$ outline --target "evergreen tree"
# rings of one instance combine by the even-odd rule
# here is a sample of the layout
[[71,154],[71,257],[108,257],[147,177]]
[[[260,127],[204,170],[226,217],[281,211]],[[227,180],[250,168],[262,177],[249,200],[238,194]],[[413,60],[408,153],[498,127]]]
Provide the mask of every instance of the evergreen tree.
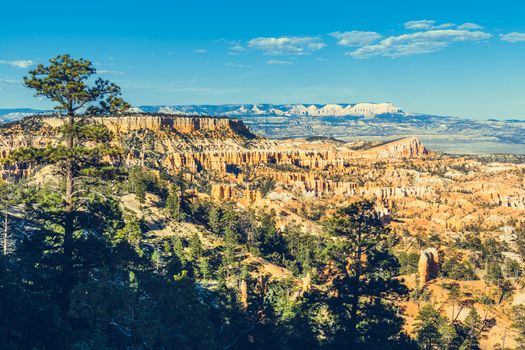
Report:
[[276,228],[275,211],[272,210],[270,213],[262,212],[259,219],[260,223],[259,232],[259,236],[261,240],[260,246],[263,252],[267,254],[273,252],[278,253],[282,251],[283,247],[282,236],[278,232]]
[[179,260],[183,267],[186,263],[186,255],[184,251],[184,245],[182,239],[178,236],[173,236],[172,239],[172,243],[173,251],[176,256]]
[[213,205],[210,209],[208,217],[208,225],[210,229],[212,232],[217,234],[221,232],[222,230],[222,213],[221,209],[217,206]]
[[459,349],[462,350],[480,350],[479,338],[479,334],[481,331],[481,318],[476,309],[472,307],[464,321],[465,338]]
[[198,263],[199,272],[202,277],[202,278],[207,279],[211,276],[211,270],[209,260],[207,257],[200,257]]
[[197,262],[199,258],[203,256],[204,249],[203,248],[202,243],[200,239],[198,234],[195,231],[191,237],[189,241],[189,246],[191,254],[191,261],[196,262]]
[[11,212],[13,206],[19,202],[19,189],[13,182],[2,181],[0,178],[0,229],[2,233],[1,238],[1,244],[2,248],[1,251],[4,256],[7,256],[11,251],[14,246],[14,232],[12,232],[13,216]]
[[152,181],[151,177],[147,171],[143,168],[139,166],[133,166],[129,171],[128,182],[130,190],[134,193],[137,199],[141,205],[145,203],[146,198],[146,194],[150,186]]
[[449,296],[449,300],[451,303],[452,308],[451,321],[453,322],[455,319],[455,306],[460,302],[462,293],[461,292],[460,286],[457,284],[453,284],[450,288],[448,298]]
[[525,222],[524,224],[516,230],[516,248],[518,253],[521,257],[523,262],[525,262]]
[[225,280],[230,277],[235,263],[235,252],[233,246],[229,244],[226,244],[224,251],[221,257],[221,260],[219,270],[219,274],[222,279]]
[[170,191],[166,200],[166,208],[169,216],[177,221],[181,222],[180,221],[184,220],[184,214],[181,209],[181,201],[179,196],[177,193],[175,186],[173,186],[170,190]]
[[[96,71],[91,62],[83,59],[74,59],[68,55],[61,55],[50,60],[48,66],[40,64],[24,78],[24,85],[36,91],[35,96],[47,98],[54,102],[57,113],[65,119],[61,129],[63,143],[43,149],[27,149],[12,155],[20,160],[32,161],[36,158],[43,162],[54,164],[60,169],[64,184],[60,205],[55,207],[60,209],[58,224],[62,233],[62,256],[61,260],[63,299],[67,301],[67,294],[74,286],[75,233],[82,229],[79,223],[79,212],[85,205],[84,195],[89,191],[78,181],[79,177],[97,173],[97,166],[103,158],[116,152],[108,144],[110,134],[107,129],[100,125],[91,124],[77,115],[83,111],[102,113],[113,113],[121,111],[130,106],[120,98],[120,88],[116,85],[100,78],[95,79]],[[98,146],[88,146],[90,141],[98,142]]]
[[151,257],[151,261],[155,269],[156,273],[159,273],[161,266],[161,256],[160,252],[156,249],[155,249],[152,254]]
[[353,348],[357,347],[382,348],[387,344],[394,349],[401,341],[403,320],[398,315],[395,305],[385,302],[407,295],[407,289],[393,277],[398,274],[399,264],[389,250],[389,230],[384,225],[375,209],[372,202],[364,201],[339,209],[327,224],[329,233],[337,243],[330,254],[335,266],[332,272],[326,270],[325,275],[330,282],[332,290],[324,296],[326,304],[335,317],[337,324],[333,337],[333,345],[341,348],[346,347]]
[[176,216],[179,221],[184,219],[183,216],[183,206],[186,200],[185,194],[187,185],[184,177],[184,173],[185,169],[181,168],[174,178],[174,184],[172,189],[172,193],[175,197],[173,198],[177,200],[177,212]]
[[525,306],[521,305],[513,306],[513,327],[517,333],[516,341],[517,345],[516,350],[525,350]]
[[455,324],[450,322],[447,322],[445,317],[445,322],[440,324],[439,331],[441,335],[441,342],[440,349],[451,349],[449,350],[457,349],[462,345],[462,339],[459,334]]
[[440,327],[447,322],[429,303],[421,309],[416,319],[416,323],[414,328],[416,335],[416,339],[422,349],[426,350],[439,349],[442,343],[442,335],[440,331]]

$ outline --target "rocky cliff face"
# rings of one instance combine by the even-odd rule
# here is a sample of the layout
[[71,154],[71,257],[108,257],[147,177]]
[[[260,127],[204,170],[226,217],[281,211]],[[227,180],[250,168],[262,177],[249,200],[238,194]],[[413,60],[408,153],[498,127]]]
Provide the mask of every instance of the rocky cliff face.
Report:
[[[237,119],[214,117],[201,117],[162,115],[133,114],[119,117],[99,117],[91,118],[94,122],[103,124],[112,132],[118,134],[127,133],[134,130],[147,129],[155,132],[164,131],[175,131],[184,134],[190,134],[195,132],[204,131],[230,130],[245,137],[251,138],[255,137],[246,127],[243,122]],[[43,122],[53,127],[61,126],[63,122],[63,118],[45,118]]]
[[[253,135],[240,120],[226,118],[168,115],[164,114],[135,114],[126,116],[93,118],[93,122],[105,124],[115,135],[115,146],[124,149],[123,161],[129,164],[152,164],[173,173],[186,168],[190,173],[213,172],[222,182],[235,184],[231,189],[217,189],[213,197],[229,200],[245,199],[246,203],[258,201],[261,196],[256,193],[244,193],[247,169],[257,177],[270,178],[289,191],[310,197],[343,200],[350,198],[368,198],[379,201],[389,208],[394,206],[410,217],[428,218],[425,229],[436,226],[449,230],[464,230],[480,223],[488,229],[515,216],[511,210],[525,210],[525,193],[524,166],[514,164],[484,163],[458,158],[443,157],[437,158],[416,138],[408,137],[380,144],[363,142],[344,143],[326,139],[306,140],[302,139],[270,140]],[[51,117],[38,117],[0,128],[0,160],[8,157],[12,150],[21,147],[43,147],[61,142],[58,128],[64,121]],[[2,164],[1,175],[27,176],[34,170],[29,162],[8,165]],[[489,212],[494,212],[485,220],[485,215]]]
[[[183,169],[195,176],[209,172],[214,174],[211,196],[221,200],[237,201],[247,204],[259,202],[263,197],[252,183],[254,179],[271,179],[283,191],[275,198],[315,198],[318,204],[328,205],[358,198],[367,198],[380,202],[388,209],[395,208],[408,218],[405,224],[428,229],[462,231],[480,223],[485,228],[494,227],[525,211],[525,192],[524,165],[489,163],[485,164],[459,158],[436,157],[416,138],[410,137],[380,144],[363,142],[344,143],[325,139],[307,140],[301,139],[271,140],[253,135],[242,122],[235,119],[187,116],[135,114],[118,118],[94,118],[93,122],[105,124],[115,135],[114,143],[125,152],[119,160],[129,164],[146,164],[175,173]],[[26,121],[0,129],[0,159],[6,159],[14,148],[31,146],[40,147],[61,142],[58,128],[63,121],[56,118],[41,118],[35,121]],[[31,163],[3,165],[2,175],[26,176],[33,171]],[[293,201],[282,206],[292,205]]]
[[378,159],[385,158],[387,159],[392,157],[399,158],[411,158],[425,156],[429,154],[429,152],[424,146],[416,137],[412,137],[405,138],[389,142],[377,147],[375,147],[364,152],[363,151],[363,155],[368,158],[373,158]]
[[382,160],[425,157],[430,153],[416,138],[407,138],[363,151],[356,151],[345,149],[316,149],[315,145],[301,144],[308,149],[297,149],[284,147],[277,142],[243,149],[194,151],[188,152],[177,152],[166,155],[165,166],[172,169],[187,168],[195,173],[198,169],[213,170],[225,172],[236,167],[263,165],[292,166],[319,170],[331,168],[336,169],[342,169],[346,167],[350,159],[359,159]]
[[[208,117],[161,115],[134,114],[120,117],[102,117],[92,118],[93,122],[102,123],[120,139],[124,139],[134,132],[145,131],[153,133],[155,139],[153,148],[162,155],[162,166],[173,171],[183,168],[195,173],[202,170],[215,171],[222,173],[234,172],[239,168],[245,166],[271,165],[280,166],[296,166],[313,170],[318,169],[342,169],[346,167],[350,159],[370,159],[381,160],[423,157],[429,155],[428,151],[416,138],[405,138],[366,149],[357,151],[346,145],[338,146],[306,141],[274,141],[258,138],[250,132],[242,122],[236,119]],[[43,124],[55,131],[64,121],[59,118],[43,118]],[[144,157],[142,150],[136,148],[131,150],[126,159],[140,162]]]

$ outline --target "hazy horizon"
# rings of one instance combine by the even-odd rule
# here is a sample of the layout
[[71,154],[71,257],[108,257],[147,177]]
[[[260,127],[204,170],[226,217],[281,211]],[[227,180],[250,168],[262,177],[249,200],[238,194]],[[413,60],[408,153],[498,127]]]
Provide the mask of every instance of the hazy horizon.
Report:
[[[314,105],[321,106],[329,104],[344,105],[353,105],[361,103],[369,103],[373,104],[384,103],[391,103],[398,107],[406,113],[411,114],[416,114],[429,115],[443,117],[449,117],[463,119],[470,119],[483,121],[484,120],[498,120],[500,121],[521,120],[525,121],[525,112],[523,117],[501,116],[503,117],[491,116],[489,115],[476,118],[472,117],[457,115],[449,115],[429,113],[425,111],[417,111],[407,110],[402,106],[390,101],[359,101],[357,102],[329,102],[325,103],[319,102],[302,102],[280,103],[262,102],[254,103],[250,102],[246,103],[221,103],[215,104],[205,103],[201,104],[195,103],[173,104],[171,103],[149,104],[132,105],[133,108],[137,108],[149,106],[164,106],[168,107],[179,106],[217,106],[240,105],[255,105],[259,106],[264,105],[302,105],[307,106]],[[52,110],[52,106],[46,107],[37,107],[17,106],[13,107],[9,106],[0,106],[0,111],[5,110],[20,110],[24,109],[43,110]]]

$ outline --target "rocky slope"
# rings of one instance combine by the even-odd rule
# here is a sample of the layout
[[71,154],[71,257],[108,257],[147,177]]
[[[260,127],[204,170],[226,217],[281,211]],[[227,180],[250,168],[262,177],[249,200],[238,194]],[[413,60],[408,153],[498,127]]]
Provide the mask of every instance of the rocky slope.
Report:
[[[121,117],[92,118],[92,122],[105,124],[114,135],[114,145],[124,151],[120,160],[130,165],[143,164],[153,169],[174,174],[182,170],[194,186],[195,195],[221,202],[229,202],[245,209],[273,211],[279,229],[292,225],[305,232],[317,234],[323,231],[317,219],[332,212],[336,207],[367,198],[373,200],[394,234],[411,250],[421,238],[438,237],[440,253],[447,254],[447,248],[472,234],[482,239],[495,238],[506,243],[509,250],[502,253],[512,256],[516,228],[525,216],[525,165],[511,157],[469,158],[440,155],[428,150],[417,137],[407,137],[385,142],[371,141],[345,142],[323,138],[270,140],[253,134],[240,119],[162,114],[134,114]],[[62,119],[40,116],[5,125],[0,130],[0,162],[15,149],[26,146],[43,147],[61,142],[58,128],[62,123]],[[424,250],[420,262],[420,284],[432,290],[448,311],[447,293],[441,286],[443,279],[435,279],[439,266],[437,249]],[[500,336],[508,325],[508,309],[523,297],[524,292],[517,289],[515,298],[498,307],[497,312],[477,303],[481,313],[498,319],[491,331],[495,338]],[[3,165],[2,174],[25,176],[43,171],[27,163]],[[461,284],[465,290],[473,289],[476,296],[494,291],[482,281],[468,281]],[[407,301],[407,323],[410,328],[417,314],[417,305]],[[157,228],[159,220],[154,223],[154,234],[163,235],[173,232],[169,226]],[[285,268],[264,264],[284,275],[288,275]],[[130,205],[131,198],[125,197],[126,207],[140,208],[140,204]],[[409,286],[415,287],[415,277],[407,276]],[[195,230],[189,223],[183,232]],[[483,345],[492,344],[490,338]]]

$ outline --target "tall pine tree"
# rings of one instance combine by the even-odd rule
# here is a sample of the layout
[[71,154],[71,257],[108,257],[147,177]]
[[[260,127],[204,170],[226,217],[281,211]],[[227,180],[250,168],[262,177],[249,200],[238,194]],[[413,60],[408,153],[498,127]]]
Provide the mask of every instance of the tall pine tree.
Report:
[[395,277],[398,273],[399,265],[396,259],[390,252],[389,229],[383,223],[372,202],[363,201],[339,209],[328,223],[328,232],[336,243],[331,255],[332,266],[325,270],[324,274],[330,285],[331,290],[323,296],[324,301],[334,316],[338,325],[333,334],[333,345],[338,348],[361,348],[365,346],[371,349],[381,349],[401,347],[403,342],[402,329],[403,321],[392,301],[405,295],[408,291]]
[[112,114],[121,112],[130,106],[120,96],[121,92],[119,87],[113,83],[96,77],[96,70],[90,61],[82,59],[75,59],[68,55],[59,55],[49,61],[48,65],[40,64],[24,78],[24,85],[35,90],[35,96],[49,98],[55,105],[56,112],[64,121],[60,128],[61,142],[42,149],[24,149],[12,155],[19,160],[34,161],[55,165],[63,179],[61,203],[56,203],[55,224],[59,226],[62,233],[61,251],[62,251],[61,265],[64,300],[73,286],[75,233],[82,229],[79,212],[85,207],[87,190],[85,181],[78,181],[100,173],[100,165],[103,157],[112,155],[115,151],[109,146],[110,132],[101,125],[91,123],[80,114]]

